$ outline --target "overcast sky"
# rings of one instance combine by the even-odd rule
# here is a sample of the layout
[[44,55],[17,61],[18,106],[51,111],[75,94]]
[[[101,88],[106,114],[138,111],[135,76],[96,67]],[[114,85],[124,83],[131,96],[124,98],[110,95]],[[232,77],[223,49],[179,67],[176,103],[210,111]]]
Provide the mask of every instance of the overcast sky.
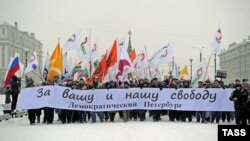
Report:
[[[175,60],[179,66],[190,65],[189,59],[194,57],[194,65],[198,64],[199,56],[199,52],[192,47],[199,47],[206,46],[203,52],[203,56],[207,59],[211,50],[211,46],[212,38],[219,24],[220,24],[223,36],[221,48],[227,48],[229,43],[236,42],[240,42],[250,35],[250,0],[0,0],[0,20],[12,23],[17,20],[19,24],[19,29],[30,32],[34,32],[36,36],[43,44],[44,51],[53,49],[57,42],[57,37],[61,38],[62,45],[68,37],[79,28],[86,33],[91,29],[93,41],[98,40],[100,54],[104,53],[105,49],[110,47],[115,38],[128,38],[128,31],[132,30],[132,47],[139,51],[145,45],[147,46],[149,57],[158,49],[169,42],[175,42]],[[210,75],[213,75],[213,60],[210,66]]]

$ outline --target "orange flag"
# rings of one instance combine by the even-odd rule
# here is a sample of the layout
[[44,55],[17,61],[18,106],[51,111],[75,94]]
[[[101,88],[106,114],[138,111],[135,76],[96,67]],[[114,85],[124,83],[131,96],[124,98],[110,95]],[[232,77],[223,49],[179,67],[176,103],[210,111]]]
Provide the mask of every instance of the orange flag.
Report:
[[55,76],[61,75],[62,74],[63,66],[63,60],[62,49],[60,49],[60,43],[58,43],[55,49],[50,58],[50,66],[48,76],[48,80],[53,80]]
[[50,62],[53,62],[59,54],[60,52],[60,43],[58,42],[54,50],[49,59]]
[[181,69],[180,73],[180,77],[183,77],[188,75],[188,71],[187,66],[186,64],[185,67]]

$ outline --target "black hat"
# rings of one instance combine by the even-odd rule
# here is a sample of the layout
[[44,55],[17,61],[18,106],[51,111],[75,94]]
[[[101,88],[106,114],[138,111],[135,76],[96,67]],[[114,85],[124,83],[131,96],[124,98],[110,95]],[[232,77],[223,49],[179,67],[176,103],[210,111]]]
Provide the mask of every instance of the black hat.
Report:
[[236,83],[235,88],[239,87],[243,87],[242,86],[241,84],[237,84]]
[[128,81],[126,81],[123,83],[128,85],[129,84]]
[[244,82],[248,81],[248,79],[242,79],[242,82]]
[[236,79],[235,82],[240,82],[240,80],[238,79]]
[[159,79],[155,77],[155,78],[152,79],[152,81],[158,80]]

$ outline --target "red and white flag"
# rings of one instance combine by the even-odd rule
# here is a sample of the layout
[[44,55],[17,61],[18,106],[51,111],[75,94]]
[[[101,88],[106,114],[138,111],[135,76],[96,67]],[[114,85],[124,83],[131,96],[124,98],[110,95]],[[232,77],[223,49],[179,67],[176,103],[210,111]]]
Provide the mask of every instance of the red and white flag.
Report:
[[127,80],[127,74],[132,72],[134,71],[132,62],[131,61],[127,51],[126,48],[123,47],[121,53],[120,58],[118,64],[118,72],[117,77],[120,81],[124,82],[123,81]]

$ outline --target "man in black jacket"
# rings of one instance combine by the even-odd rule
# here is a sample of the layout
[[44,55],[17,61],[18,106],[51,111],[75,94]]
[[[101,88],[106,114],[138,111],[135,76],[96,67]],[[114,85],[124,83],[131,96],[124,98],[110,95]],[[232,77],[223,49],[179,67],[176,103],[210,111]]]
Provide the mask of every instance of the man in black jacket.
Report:
[[[173,122],[174,120],[175,122],[175,118],[178,122],[180,119],[179,111],[173,110],[169,110],[169,120]],[[172,78],[170,83],[169,88],[171,88],[178,89],[177,80],[176,78]]]
[[236,84],[235,87],[236,88],[232,93],[229,100],[234,101],[235,112],[236,116],[236,124],[239,125],[247,125],[247,104],[249,93],[244,89],[243,89],[241,84]]
[[[155,122],[159,122],[157,121],[161,120],[160,115],[160,110],[152,110],[153,121]],[[151,88],[158,88],[162,89],[162,87],[160,83],[159,83],[157,78],[153,78],[155,79],[152,79]]]
[[12,100],[11,107],[12,113],[16,108],[16,106],[19,92],[20,92],[21,83],[19,78],[15,75],[13,77],[12,75],[11,82],[11,90],[12,94],[11,92],[12,96]]

